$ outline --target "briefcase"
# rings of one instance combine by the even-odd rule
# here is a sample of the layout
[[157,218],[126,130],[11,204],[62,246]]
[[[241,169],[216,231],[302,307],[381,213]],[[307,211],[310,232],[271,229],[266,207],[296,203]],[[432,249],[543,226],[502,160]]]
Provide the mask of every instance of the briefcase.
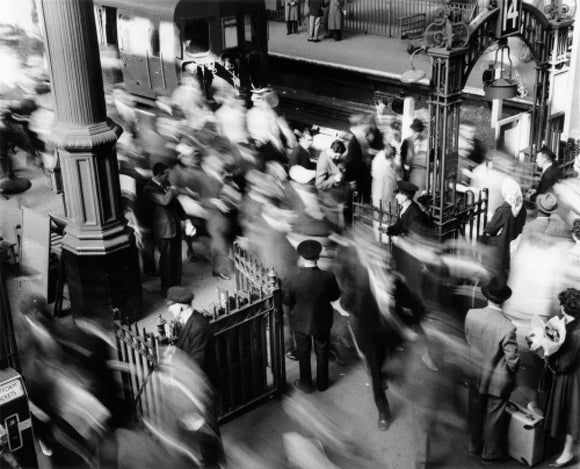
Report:
[[508,454],[513,458],[525,465],[531,467],[537,464],[543,459],[544,453],[545,431],[544,433],[544,418],[536,415],[515,403],[511,402],[507,405],[507,410],[510,420],[508,430]]

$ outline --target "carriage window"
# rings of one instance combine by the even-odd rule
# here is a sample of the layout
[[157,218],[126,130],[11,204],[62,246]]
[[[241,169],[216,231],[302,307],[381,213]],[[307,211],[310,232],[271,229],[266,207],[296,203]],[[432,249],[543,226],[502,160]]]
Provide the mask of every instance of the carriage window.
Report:
[[233,48],[238,47],[237,25],[237,21],[236,17],[230,17],[226,18],[222,18],[222,22],[223,38],[224,49]]
[[207,52],[210,48],[209,25],[208,20],[191,20],[185,24],[183,32],[183,41],[185,52],[189,54],[198,54]]
[[127,16],[123,15],[119,15],[118,20],[118,27],[119,49],[122,51],[131,51],[131,18]]
[[244,41],[249,43],[253,42],[252,25],[252,19],[250,15],[245,15],[244,18]]
[[154,26],[152,26],[149,30],[150,45],[150,49],[151,55],[155,57],[159,57],[160,47],[159,30]]

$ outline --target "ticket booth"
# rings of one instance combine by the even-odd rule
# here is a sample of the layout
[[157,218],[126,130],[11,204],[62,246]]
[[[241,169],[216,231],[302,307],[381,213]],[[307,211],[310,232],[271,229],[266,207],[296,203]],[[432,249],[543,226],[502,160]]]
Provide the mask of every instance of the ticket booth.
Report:
[[0,370],[0,468],[11,467],[38,468],[38,464],[36,455],[30,410],[28,404],[28,397],[21,375],[11,368]]

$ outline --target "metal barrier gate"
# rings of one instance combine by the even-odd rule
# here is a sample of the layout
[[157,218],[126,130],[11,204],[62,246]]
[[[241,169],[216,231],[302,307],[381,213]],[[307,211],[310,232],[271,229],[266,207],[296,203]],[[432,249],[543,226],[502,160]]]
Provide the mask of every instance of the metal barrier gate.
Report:
[[[457,204],[452,208],[453,214],[442,224],[436,223],[434,229],[437,238],[441,241],[463,237],[474,245],[481,235],[487,223],[488,201],[488,189],[481,189],[477,195],[472,191],[467,191],[462,195],[457,197]],[[398,210],[389,206],[383,206],[382,201],[375,205],[363,203],[354,196],[352,209],[353,225],[356,229],[357,222],[372,226],[376,241],[390,245],[390,240],[385,231],[387,226],[396,222],[399,216]]]
[[[286,387],[286,380],[281,293],[275,273],[265,268],[238,246],[234,246],[234,256],[236,268],[237,291],[231,292],[218,288],[218,303],[201,312],[209,318],[214,333],[219,381],[219,417],[220,421],[231,417],[255,403],[282,394]],[[164,345],[159,336],[144,329],[140,331],[136,324],[127,324],[116,310],[114,320],[114,326],[119,361],[123,364],[121,370],[125,399],[136,415],[143,417],[153,424],[159,421],[162,401],[159,379],[157,372]]]

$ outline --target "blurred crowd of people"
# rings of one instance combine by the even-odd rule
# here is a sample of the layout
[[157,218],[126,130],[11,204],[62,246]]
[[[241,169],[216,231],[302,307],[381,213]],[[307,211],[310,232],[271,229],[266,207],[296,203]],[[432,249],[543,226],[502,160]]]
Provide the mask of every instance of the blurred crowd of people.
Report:
[[[415,466],[422,469],[433,464],[433,446],[451,452],[445,441],[469,422],[469,451],[491,464],[506,456],[506,406],[516,385],[526,387],[530,412],[544,416],[551,437],[564,437],[564,448],[555,463],[561,467],[572,462],[580,427],[580,357],[579,312],[580,180],[576,177],[562,179],[554,153],[545,146],[537,153],[541,179],[534,183],[515,159],[485,150],[476,138],[473,126],[463,125],[460,143],[461,191],[489,190],[478,244],[466,239],[443,243],[436,239],[426,182],[432,163],[423,121],[414,119],[404,140],[398,118],[388,112],[385,101],[376,102],[376,113],[352,116],[348,130],[323,138],[317,126],[293,129],[277,111],[278,97],[270,87],[252,91],[251,105],[227,84],[215,81],[209,97],[194,78],[189,78],[170,96],[158,96],[154,108],[144,108],[120,86],[107,94],[108,115],[124,129],[117,146],[122,194],[127,218],[136,235],[144,275],[160,275],[162,294],[183,326],[175,334],[176,348],[161,368],[168,394],[182,396],[169,403],[166,422],[148,425],[148,436],[124,435],[128,439],[146,438],[154,449],[140,455],[124,455],[138,467],[168,466],[159,459],[172,453],[172,467],[223,467],[225,463],[216,417],[215,381],[210,358],[212,343],[207,321],[191,308],[191,287],[180,287],[184,240],[189,260],[210,262],[214,276],[226,280],[233,274],[230,248],[235,239],[279,274],[292,334],[288,354],[300,363],[296,388],[308,394],[331,387],[328,362],[333,350],[333,328],[347,317],[346,337],[367,364],[380,430],[388,431],[394,415],[388,396],[391,382],[403,380],[408,401],[412,403]],[[26,303],[20,309],[25,315],[19,336],[28,342],[23,370],[30,379],[29,390],[39,436],[47,454],[57,449],[82,464],[116,465],[117,453],[110,429],[125,429],[119,392],[108,368],[110,345],[96,326],[78,322],[74,334],[58,335],[42,305]],[[284,444],[295,467],[339,467],[336,461],[347,458],[363,468],[365,456],[356,453],[356,440],[337,431],[335,423],[319,418],[320,428],[309,428],[326,450],[297,434],[284,435]],[[562,319],[559,349],[550,354],[533,340],[531,317]],[[376,209],[380,215],[367,223],[353,221],[353,200]],[[291,416],[314,415],[308,400],[300,397],[285,404]],[[255,467],[242,449],[236,449],[240,467]],[[461,405],[461,392],[465,382],[470,385],[468,410]],[[310,358],[313,343],[317,361],[317,379],[312,380]],[[210,240],[209,255],[195,243],[201,236]],[[573,168],[580,174],[580,159]]]

